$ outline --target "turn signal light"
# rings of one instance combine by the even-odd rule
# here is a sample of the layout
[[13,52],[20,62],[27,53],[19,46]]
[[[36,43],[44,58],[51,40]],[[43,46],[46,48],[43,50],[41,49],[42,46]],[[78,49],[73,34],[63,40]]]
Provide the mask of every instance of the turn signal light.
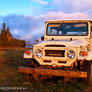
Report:
[[88,52],[86,51],[81,51],[80,54],[82,56],[87,56],[88,54]]
[[24,52],[26,53],[24,54],[28,54],[27,55],[31,54],[31,51],[29,50]]

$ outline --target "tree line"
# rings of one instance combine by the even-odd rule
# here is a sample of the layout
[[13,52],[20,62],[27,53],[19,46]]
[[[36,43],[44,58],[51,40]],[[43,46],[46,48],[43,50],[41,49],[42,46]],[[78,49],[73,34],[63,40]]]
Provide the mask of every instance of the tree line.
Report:
[[13,37],[8,26],[7,28],[5,23],[3,23],[3,24],[0,31],[0,47],[25,47],[26,45],[26,44],[25,40],[21,40]]

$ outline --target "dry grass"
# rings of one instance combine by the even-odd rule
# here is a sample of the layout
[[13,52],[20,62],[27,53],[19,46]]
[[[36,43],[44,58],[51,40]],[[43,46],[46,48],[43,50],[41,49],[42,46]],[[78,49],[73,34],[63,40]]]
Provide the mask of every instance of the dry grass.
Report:
[[17,70],[18,65],[22,63],[23,59],[22,61],[23,58],[22,57],[24,51],[22,50],[11,50],[13,49],[9,50],[7,50],[3,49],[5,50],[0,50],[0,86],[19,86],[20,83],[17,82],[22,79],[20,78],[19,80],[19,76],[20,77],[22,76],[18,75]]
[[[24,83],[23,75],[22,77],[21,75],[17,73],[17,67],[22,65],[23,61],[23,58],[22,57],[25,49],[3,49],[1,50],[0,51],[0,87],[3,86],[9,87],[13,87],[26,86]],[[64,82],[60,80],[56,83],[52,82],[45,82],[47,81],[40,82],[36,82],[35,84],[35,82],[28,85],[27,84],[28,91],[23,91],[26,92],[31,92],[29,91],[34,92],[91,92],[92,90],[92,82],[88,87],[88,85],[81,83],[76,82],[78,81],[74,81],[70,83],[64,83]],[[15,90],[14,92],[16,92]]]

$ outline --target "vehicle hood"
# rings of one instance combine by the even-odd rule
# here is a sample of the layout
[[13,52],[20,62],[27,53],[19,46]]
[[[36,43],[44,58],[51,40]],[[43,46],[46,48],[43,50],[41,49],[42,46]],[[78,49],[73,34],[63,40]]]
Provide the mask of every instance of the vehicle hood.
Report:
[[87,46],[88,44],[87,40],[83,39],[81,40],[71,40],[73,41],[69,40],[61,40],[57,41],[53,40],[40,42],[40,43],[35,45],[35,46],[39,46],[52,45],[65,45],[67,47],[74,47]]

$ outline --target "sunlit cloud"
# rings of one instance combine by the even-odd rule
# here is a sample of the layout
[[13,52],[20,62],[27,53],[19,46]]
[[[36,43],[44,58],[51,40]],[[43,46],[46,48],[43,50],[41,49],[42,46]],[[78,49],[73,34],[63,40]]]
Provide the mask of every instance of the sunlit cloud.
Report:
[[41,0],[34,0],[32,1],[40,4],[47,5],[49,3],[47,1]]
[[[58,7],[59,10],[63,10],[64,7],[64,11],[65,9],[67,13],[68,12],[70,12],[68,11],[73,12],[85,12],[91,9],[92,11],[92,0],[54,0],[53,3],[56,7]],[[63,6],[63,7],[62,7],[62,6]]]
[[64,19],[62,20],[67,19],[71,19],[69,20],[74,19],[89,19],[88,15],[85,13],[78,12],[69,14],[67,13],[61,12],[63,11],[57,12],[49,11],[51,12],[46,13],[48,14],[44,16],[49,20],[60,20]]
[[62,3],[62,0],[53,0],[54,5],[55,4],[59,4]]

